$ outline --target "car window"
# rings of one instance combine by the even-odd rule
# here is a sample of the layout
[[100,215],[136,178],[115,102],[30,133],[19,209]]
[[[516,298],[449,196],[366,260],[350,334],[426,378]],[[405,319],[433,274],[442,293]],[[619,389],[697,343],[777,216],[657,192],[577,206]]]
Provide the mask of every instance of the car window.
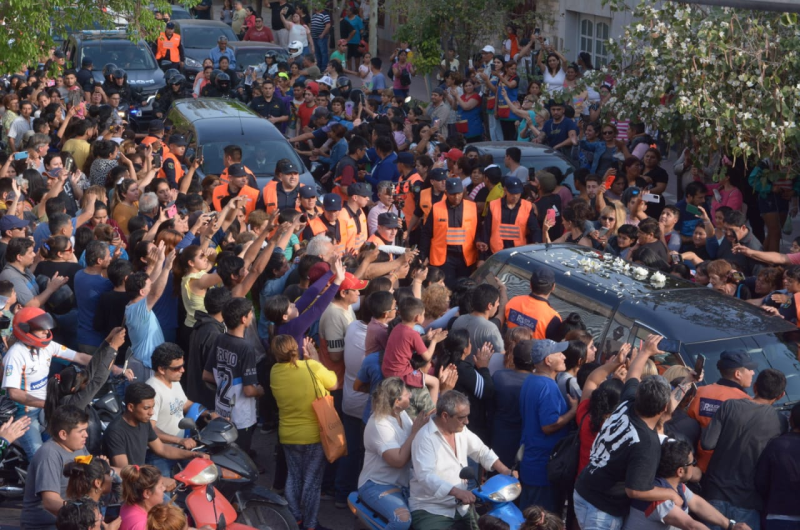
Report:
[[189,12],[185,10],[175,9],[174,6],[170,17],[171,20],[187,20],[192,18]]
[[[278,161],[285,158],[289,159],[298,167],[305,167],[297,154],[285,140],[279,139],[277,140],[263,140],[239,141],[235,143],[242,148],[243,154],[242,163],[257,175],[263,174],[274,175],[275,166]],[[232,142],[229,141],[220,141],[216,142],[202,142],[204,163],[202,169],[205,174],[219,174],[224,170],[223,161],[223,149]]]
[[84,57],[89,56],[95,65],[104,65],[108,63],[113,63],[122,69],[133,71],[158,69],[151,51],[145,45],[123,42],[94,41],[90,43],[84,43],[80,50],[80,55],[74,63],[80,65]]
[[[655,364],[659,374],[663,374],[670,366],[679,365],[686,365],[681,357],[680,352],[664,352],[661,354],[651,357],[651,359]],[[628,341],[634,348],[640,349],[645,339],[652,334],[659,334],[657,331],[641,323],[637,323]]]
[[192,26],[180,28],[180,34],[184,47],[208,49],[209,51],[217,46],[218,37],[223,36],[227,37],[229,41],[238,41],[237,37],[229,27],[213,26],[204,26],[200,27]]
[[604,342],[602,346],[602,352],[598,357],[604,362],[611,356],[617,354],[622,344],[628,343],[631,339],[631,335],[635,327],[635,322],[618,311],[615,316],[605,336]]
[[[264,62],[264,57],[266,49],[262,48],[241,48],[236,53],[237,68],[240,70],[244,70],[247,66],[257,66]],[[288,53],[280,49],[276,49],[277,59],[278,62],[288,60]]]
[[575,169],[573,165],[568,161],[560,157],[553,153],[554,154],[542,154],[541,156],[529,157],[523,156],[520,161],[521,165],[527,168],[537,170],[537,171],[548,167],[558,167],[563,172],[565,177],[573,173]]

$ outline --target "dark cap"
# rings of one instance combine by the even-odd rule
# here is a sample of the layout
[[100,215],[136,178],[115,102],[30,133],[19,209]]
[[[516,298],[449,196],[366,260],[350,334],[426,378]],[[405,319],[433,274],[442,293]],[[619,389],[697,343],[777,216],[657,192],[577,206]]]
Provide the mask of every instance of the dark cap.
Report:
[[543,339],[541,340],[533,340],[531,351],[531,360],[533,364],[538,364],[542,362],[550,355],[565,351],[569,346],[569,341],[560,342],[556,342],[549,339]]
[[414,158],[414,154],[409,152],[402,152],[397,154],[397,163],[401,163],[409,166],[413,166],[415,161]]
[[83,58],[81,64],[83,66],[92,66],[93,64],[93,60],[89,57],[87,56]]
[[517,177],[509,177],[505,179],[504,185],[504,189],[507,193],[514,194],[521,194],[525,188],[522,183]]
[[717,370],[733,370],[744,367],[753,370],[757,369],[757,364],[751,358],[749,354],[742,350],[735,350],[733,351],[723,351],[720,355],[717,365]]
[[457,178],[448,178],[446,184],[446,194],[454,194],[463,193],[463,184],[461,179]]
[[169,138],[168,144],[171,145],[182,146],[186,146],[188,145],[186,140],[184,136],[180,135],[171,135]]
[[17,217],[13,215],[4,215],[0,220],[0,234],[3,232],[14,229],[23,228],[29,225],[31,221],[24,221]]
[[300,173],[297,167],[290,160],[286,159],[281,159],[276,165],[276,174]]
[[316,192],[313,187],[309,186],[301,186],[299,190],[299,194],[301,198],[306,199],[312,198],[313,197],[317,197]]
[[308,278],[310,283],[314,283],[321,278],[325,274],[330,271],[330,267],[328,263],[324,262],[319,262],[312,266],[308,273]]
[[167,29],[174,29],[175,27],[175,26],[174,22],[171,21],[167,23],[166,26]]
[[155,119],[154,119],[149,122],[148,127],[148,132],[156,132],[163,131],[165,128],[163,120]]
[[248,176],[244,166],[240,163],[230,164],[227,169],[229,177],[234,178],[243,177]]
[[530,282],[531,286],[542,287],[547,287],[555,284],[555,276],[552,270],[546,267],[539,267],[532,270]]
[[354,196],[371,197],[372,193],[369,185],[365,183],[361,182],[357,182],[347,186],[347,190],[348,196],[352,197]]
[[391,212],[386,212],[378,215],[378,219],[377,220],[378,226],[382,226],[388,228],[400,228],[400,224],[399,219],[397,215]]
[[431,181],[445,181],[448,177],[448,173],[446,169],[442,168],[435,168],[430,171],[429,176]]
[[57,50],[52,54],[57,58],[65,58],[65,55],[63,51],[61,50]]
[[340,211],[342,208],[342,199],[338,194],[334,193],[330,193],[323,196],[323,209],[326,211]]
[[435,87],[431,92],[440,96],[444,96],[445,92],[442,88],[438,87]]

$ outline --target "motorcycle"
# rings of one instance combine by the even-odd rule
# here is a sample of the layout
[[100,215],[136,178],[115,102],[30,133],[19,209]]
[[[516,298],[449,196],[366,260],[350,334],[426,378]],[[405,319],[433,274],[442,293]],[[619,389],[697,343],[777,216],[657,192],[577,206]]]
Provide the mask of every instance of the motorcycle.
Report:
[[[182,501],[195,523],[189,525],[198,528],[206,524],[217,525],[217,520],[209,521],[219,514],[224,514],[229,530],[233,522],[240,518],[242,523],[235,526],[275,530],[297,530],[298,526],[285,499],[266,488],[255,484],[259,476],[258,468],[249,455],[235,443],[238,433],[236,427],[228,421],[220,417],[209,420],[206,426],[199,430],[194,420],[188,416],[179,421],[179,427],[188,431],[199,444],[193,451],[201,451],[210,455],[210,460],[194,459],[173,477],[177,481],[192,489],[192,493],[179,492],[178,501]],[[235,509],[227,500],[234,503]],[[214,488],[214,482],[219,489]]]

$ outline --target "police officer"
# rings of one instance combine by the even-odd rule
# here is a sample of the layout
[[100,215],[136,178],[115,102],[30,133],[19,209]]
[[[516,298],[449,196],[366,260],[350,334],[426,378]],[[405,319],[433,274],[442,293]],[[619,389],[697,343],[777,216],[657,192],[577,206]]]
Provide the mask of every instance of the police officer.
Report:
[[233,197],[246,197],[243,205],[245,209],[246,216],[249,216],[251,212],[255,210],[259,196],[259,191],[247,185],[248,179],[248,175],[242,164],[234,164],[228,167],[228,184],[221,184],[214,188],[212,196],[212,203],[216,211],[222,211],[226,203]]
[[551,269],[544,267],[538,267],[532,271],[530,282],[530,294],[513,297],[506,305],[505,313],[507,329],[512,329],[519,326],[527,327],[533,331],[533,338],[539,340],[547,338],[553,340],[559,339],[560,328],[562,321],[560,316],[550,305],[548,300],[555,287],[555,276]]
[[409,152],[402,152],[397,155],[397,169],[400,175],[398,185],[396,191],[399,200],[403,203],[402,208],[398,205],[407,224],[412,220],[415,209],[416,211],[415,199],[415,195],[420,192],[423,180],[416,170],[414,155]]
[[158,154],[163,157],[169,153],[169,148],[164,144],[165,128],[164,120],[154,119],[149,122],[148,127],[147,136],[141,140],[141,144],[146,146],[151,145],[161,146],[157,149],[154,149],[153,153]]
[[231,79],[229,75],[218,70],[213,83],[209,83],[204,86],[201,93],[202,97],[230,98],[235,99],[236,97],[235,93],[231,90]]
[[163,70],[174,68],[182,70],[186,58],[180,35],[174,33],[175,24],[172,22],[167,22],[164,31],[159,36],[154,47],[154,53],[156,59]]
[[[296,165],[287,159],[280,159],[276,165],[275,170],[275,177],[262,189],[257,208],[266,210],[267,215],[271,215],[276,209],[280,211],[287,208],[296,209],[300,210],[300,198],[299,191],[301,186],[299,180],[299,170]],[[341,200],[340,202],[339,210],[341,210]]]
[[156,117],[161,118],[165,115],[174,101],[179,99],[192,98],[193,94],[191,88],[186,85],[186,78],[182,74],[172,75],[172,78],[168,80],[167,91],[162,94],[160,90],[153,103],[153,109]]
[[[306,216],[307,222],[308,224],[322,215],[323,211],[321,207],[318,203],[316,192],[311,186],[302,186],[299,188],[300,206],[300,210],[302,214]],[[324,231],[324,226],[322,227],[316,225],[320,230],[312,235],[316,235]],[[299,239],[304,240],[304,236],[302,232]]]
[[[367,242],[373,243],[378,247],[385,245],[395,245],[398,233],[401,227],[400,221],[397,215],[391,212],[385,212],[378,215],[376,231],[368,238]],[[393,261],[395,256],[384,252],[380,252],[376,262]]]
[[330,193],[323,196],[322,200],[323,204],[323,214],[315,219],[309,221],[308,226],[304,229],[303,234],[304,240],[309,240],[319,233],[323,233],[332,239],[334,250],[337,254],[343,254],[348,247],[349,242],[347,229],[341,221],[342,200],[340,196],[334,193]]
[[352,246],[348,250],[355,249],[357,252],[367,240],[368,234],[367,220],[363,208],[367,206],[372,195],[371,187],[367,184],[362,182],[356,182],[348,187],[348,199],[342,210],[342,220],[349,232],[348,239]]
[[163,156],[162,168],[159,173],[159,178],[165,178],[169,184],[171,189],[177,189],[180,181],[186,172],[183,165],[183,157],[185,153],[187,144],[185,137],[178,135],[171,135],[168,142],[169,153]]
[[477,207],[473,201],[463,200],[464,194],[462,181],[457,178],[451,178],[446,181],[446,199],[435,204],[422,229],[420,247],[420,259],[428,258],[431,265],[442,269],[445,276],[445,283],[451,288],[457,279],[469,275],[478,258],[478,252],[475,245],[478,228]]
[[418,192],[415,199],[416,205],[412,219],[408,226],[411,233],[421,227],[427,219],[433,206],[445,197],[445,191],[448,174],[446,169],[442,168],[435,168],[430,171],[429,178],[431,186]]
[[504,196],[488,203],[489,208],[483,224],[483,229],[477,247],[482,252],[495,253],[505,248],[512,248],[542,241],[542,235],[535,212],[535,207],[531,202],[520,200],[525,187],[517,177],[507,177],[505,181]]
[[105,86],[109,82],[108,80],[104,83],[102,88],[107,94],[115,90],[120,96],[120,103],[130,105],[142,102],[141,101],[141,93],[138,91],[134,91],[127,82],[127,72],[119,67],[111,72],[110,78],[110,86]]

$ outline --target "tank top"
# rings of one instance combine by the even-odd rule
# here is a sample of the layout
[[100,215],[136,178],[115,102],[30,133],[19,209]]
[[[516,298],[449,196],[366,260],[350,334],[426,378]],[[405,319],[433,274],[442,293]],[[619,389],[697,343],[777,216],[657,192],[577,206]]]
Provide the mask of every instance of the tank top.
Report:
[[304,48],[309,46],[307,37],[307,33],[305,27],[299,24],[293,24],[289,32],[289,42],[298,41],[302,44]]
[[547,87],[548,91],[552,93],[559,93],[563,91],[564,86],[563,86],[566,76],[564,69],[559,68],[558,72],[554,75],[551,75],[549,70],[546,68],[544,68],[543,76],[543,80]]
[[190,328],[194,326],[196,320],[194,315],[196,310],[205,311],[204,300],[204,296],[193,293],[189,287],[189,282],[203,277],[208,272],[204,271],[189,274],[183,277],[181,283],[181,290],[182,300],[187,313],[185,321],[185,325]]

